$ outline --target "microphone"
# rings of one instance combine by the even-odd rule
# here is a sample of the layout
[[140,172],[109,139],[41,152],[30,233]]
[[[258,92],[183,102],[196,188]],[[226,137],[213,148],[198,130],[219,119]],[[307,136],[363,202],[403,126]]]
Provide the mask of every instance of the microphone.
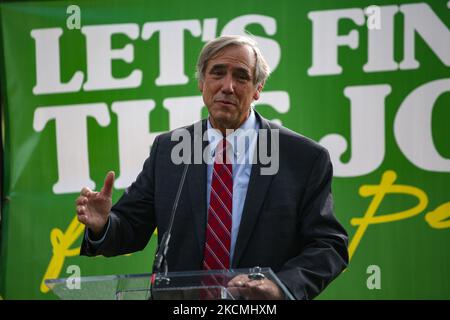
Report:
[[[163,236],[156,255],[154,261],[151,282],[152,286],[155,280],[161,280],[156,278],[156,274],[164,273],[164,276],[166,276],[168,271],[167,258],[167,253],[169,249],[169,244],[175,216],[179,200],[189,166],[189,163],[186,163],[183,171],[174,203],[171,214],[170,219],[169,225],[166,231]],[[166,281],[170,280],[167,278],[163,277]]]

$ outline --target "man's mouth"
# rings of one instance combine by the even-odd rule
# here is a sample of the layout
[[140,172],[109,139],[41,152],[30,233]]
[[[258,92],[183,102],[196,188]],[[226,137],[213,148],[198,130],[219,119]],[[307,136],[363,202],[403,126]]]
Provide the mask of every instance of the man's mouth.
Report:
[[215,102],[217,102],[227,105],[235,105],[235,102],[234,101],[219,99],[215,100]]

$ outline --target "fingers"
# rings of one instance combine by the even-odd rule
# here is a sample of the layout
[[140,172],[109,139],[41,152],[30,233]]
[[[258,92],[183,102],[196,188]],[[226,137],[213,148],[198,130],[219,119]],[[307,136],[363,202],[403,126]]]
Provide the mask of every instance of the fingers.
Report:
[[249,281],[250,281],[247,275],[243,274],[242,274],[235,277],[231,280],[228,282],[228,286],[233,287],[242,287]]
[[[88,221],[88,217],[86,209],[86,206],[82,204],[78,204],[79,200],[77,200],[77,205],[76,210],[78,221],[83,224],[86,225]],[[83,198],[87,200],[86,198],[80,196],[79,198]],[[84,200],[80,200],[81,203]]]
[[244,287],[228,287],[227,289],[231,296],[238,300],[243,299],[248,300],[251,295],[251,294],[249,289]]
[[77,217],[78,221],[83,224],[86,225],[88,223],[88,219],[87,215],[82,214],[78,214]]
[[252,280],[246,283],[246,287],[251,288],[255,288],[262,289],[268,286],[264,280]]
[[266,283],[265,284],[265,280],[250,280],[244,284],[244,288],[243,295],[247,300],[256,300],[267,299],[270,290]]
[[248,276],[244,274],[235,277],[231,280],[229,281],[228,286],[233,287],[240,287],[255,288],[259,286],[264,283],[263,280],[250,280]]
[[283,299],[283,294],[280,288],[273,282],[267,279],[263,279],[261,280],[253,280],[246,283],[246,287],[250,290],[252,299],[267,299],[276,300]]
[[77,205],[76,210],[78,215],[86,215],[87,211],[86,213],[86,206],[82,205]]
[[[112,196],[112,192],[115,178],[115,174],[114,171],[109,171],[105,179],[103,187],[100,193],[105,196],[110,197]],[[83,187],[80,193],[80,196],[83,196],[88,198],[94,196],[98,195],[98,192],[93,192],[90,188],[86,187]]]
[[87,224],[88,220],[87,212],[86,209],[86,205],[88,202],[88,197],[92,196],[93,193],[91,189],[87,187],[83,187],[80,193],[80,196],[76,199],[75,204],[76,202],[76,208],[77,218],[79,222],[85,225]]
[[238,299],[241,297],[247,297],[248,295],[248,289],[245,288],[245,283],[249,281],[248,277],[244,274],[241,274],[236,276],[228,282],[227,287],[229,291],[232,296],[237,298]]
[[281,292],[277,285],[273,282],[267,279],[255,280],[251,280],[245,275],[238,275],[228,282],[228,288],[233,289],[233,293],[239,293],[239,295],[244,297],[249,300],[258,299],[279,299],[281,296]]
[[76,205],[78,206],[82,205],[86,205],[88,201],[88,198],[84,196],[79,196],[76,200]]
[[113,196],[112,195],[113,187],[115,176],[115,175],[114,171],[109,171],[105,179],[103,189],[102,187],[101,193],[106,196],[109,197]]
[[81,196],[88,197],[93,193],[91,189],[87,187],[86,187],[82,188],[82,189],[80,193]]
[[78,219],[78,221],[84,224],[88,223],[87,222],[87,211],[86,205],[88,202],[88,198],[87,198],[83,196],[79,196],[76,201],[76,211]]

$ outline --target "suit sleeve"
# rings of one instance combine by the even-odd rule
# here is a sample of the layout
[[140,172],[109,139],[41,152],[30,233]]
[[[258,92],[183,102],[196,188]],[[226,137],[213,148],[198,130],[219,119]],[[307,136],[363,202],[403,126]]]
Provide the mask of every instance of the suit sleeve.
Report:
[[145,162],[142,170],[131,186],[127,188],[122,196],[112,208],[110,213],[109,222],[109,227],[101,243],[95,245],[84,236],[81,248],[81,255],[91,256],[102,255],[107,257],[125,254],[139,251],[145,248],[156,226],[155,219],[154,206],[155,171],[158,143],[158,136],[153,143],[149,158]]
[[327,151],[322,149],[313,165],[309,178],[307,187],[299,211],[300,218],[301,248],[301,253],[287,262],[277,274],[280,279],[297,299],[313,299],[335,278],[345,269],[348,263],[348,237],[345,230],[334,215],[333,200],[331,192],[332,173],[332,165]]

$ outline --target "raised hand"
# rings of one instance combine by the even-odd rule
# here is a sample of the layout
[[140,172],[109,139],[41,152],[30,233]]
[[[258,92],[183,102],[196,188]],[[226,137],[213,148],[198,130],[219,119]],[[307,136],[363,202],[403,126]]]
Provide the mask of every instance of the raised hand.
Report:
[[115,175],[113,171],[110,171],[106,176],[103,187],[100,192],[93,191],[86,187],[82,188],[80,195],[76,201],[76,208],[78,220],[92,231],[95,235],[99,235],[102,231],[108,220],[108,218],[112,205],[112,193]]

